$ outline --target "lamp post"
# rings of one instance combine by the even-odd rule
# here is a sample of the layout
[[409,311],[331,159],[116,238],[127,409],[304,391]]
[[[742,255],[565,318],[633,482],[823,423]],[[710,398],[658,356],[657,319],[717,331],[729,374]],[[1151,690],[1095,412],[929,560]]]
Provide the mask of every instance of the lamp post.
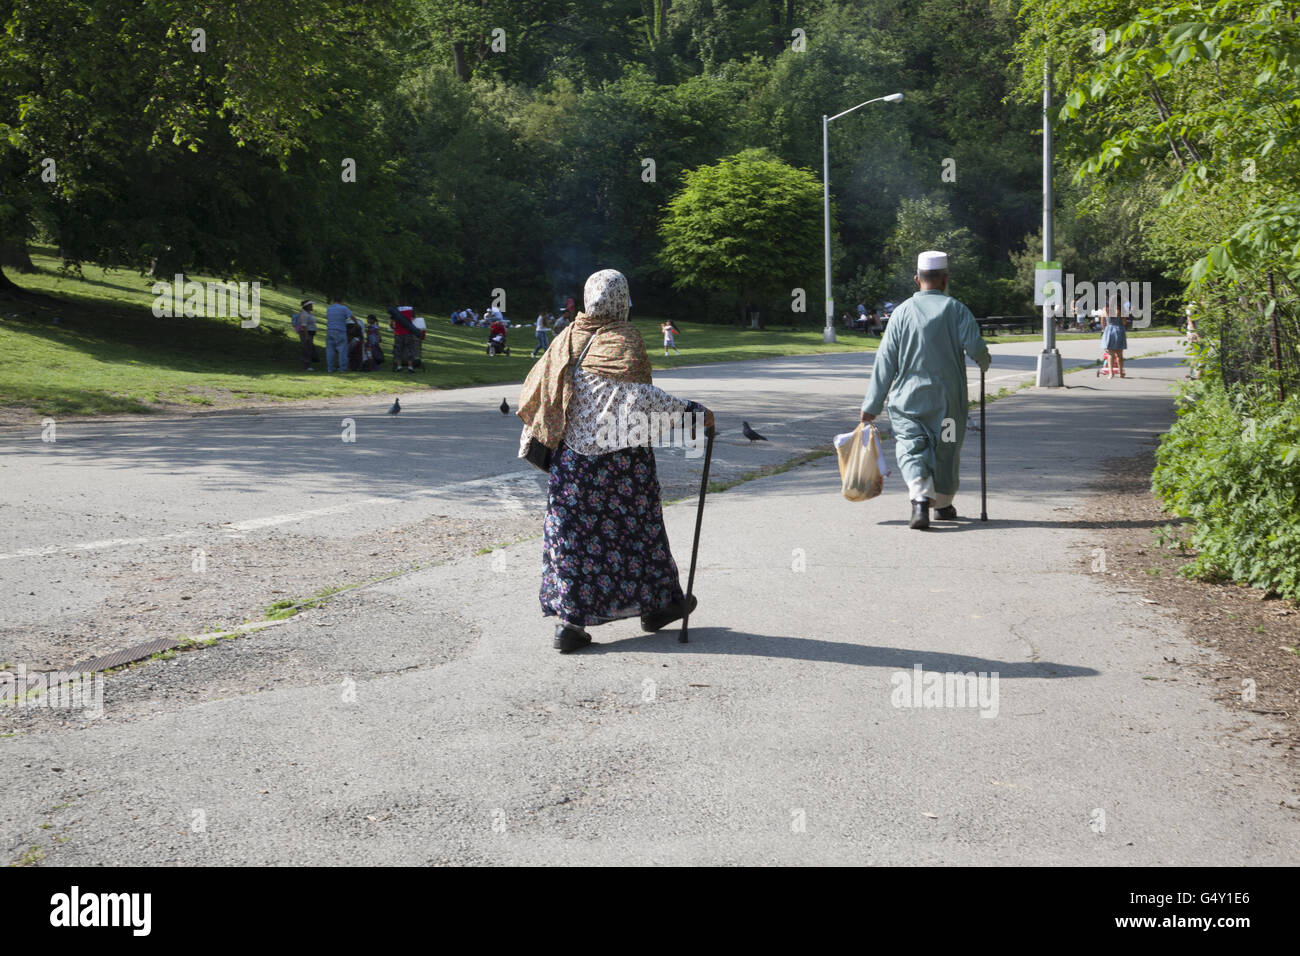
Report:
[[831,343],[836,341],[834,326],[834,306],[832,294],[829,203],[829,123],[872,103],[881,101],[895,103],[900,102],[903,98],[903,93],[895,93],[872,99],[830,117],[823,115],[823,157],[824,215],[825,297],[826,326],[824,332],[824,342]]
[[[1052,127],[1050,115],[1051,101],[1051,76],[1050,61],[1046,61],[1044,68],[1042,120],[1043,138],[1042,173],[1043,211],[1043,257],[1046,269],[1052,267],[1054,237],[1053,236]],[[1063,373],[1061,356],[1056,346],[1053,307],[1050,300],[1045,295],[1042,315],[1043,347],[1038,357],[1036,377],[1036,386],[1041,387],[1063,387]],[[1060,288],[1059,281],[1054,296],[1063,305],[1063,313],[1070,305],[1064,302],[1064,291]]]

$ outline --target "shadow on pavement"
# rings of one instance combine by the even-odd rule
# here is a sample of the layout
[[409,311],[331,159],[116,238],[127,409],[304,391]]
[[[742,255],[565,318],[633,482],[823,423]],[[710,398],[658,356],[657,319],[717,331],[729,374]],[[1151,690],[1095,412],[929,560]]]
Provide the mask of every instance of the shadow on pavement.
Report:
[[996,672],[1000,678],[1054,678],[1099,676],[1099,672],[1091,668],[1047,662],[1005,661],[954,654],[785,636],[751,634],[722,627],[701,627],[691,629],[689,644],[678,643],[679,628],[667,629],[655,635],[594,644],[578,653],[589,654],[629,652],[644,653],[690,653],[725,654],[825,662],[870,667],[891,668],[908,671],[918,664],[926,671],[951,672]]
[[[1067,519],[1059,521],[1043,520],[999,519],[992,517],[986,522],[967,516],[960,516],[955,522],[936,519],[932,517],[931,532],[950,532],[972,530],[995,530],[1001,528],[1018,528],[1032,527],[1037,528],[1118,530],[1123,529],[1154,528],[1187,523],[1185,519],[1171,517],[1163,520],[1075,520]],[[876,522],[883,526],[905,526],[909,524],[909,518]]]

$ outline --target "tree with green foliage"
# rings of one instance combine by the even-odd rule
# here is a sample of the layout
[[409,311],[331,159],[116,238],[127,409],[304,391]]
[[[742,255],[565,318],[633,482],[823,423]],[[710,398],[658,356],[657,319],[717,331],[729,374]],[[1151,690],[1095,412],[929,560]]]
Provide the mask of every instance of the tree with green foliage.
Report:
[[[1027,0],[1021,13],[1028,25],[1018,44],[1027,75],[1040,75],[1045,55],[1059,68],[1066,97],[1059,114],[1076,144],[1077,179],[1100,191],[1124,189],[1154,170],[1164,187],[1161,212],[1186,230],[1178,234],[1166,228],[1155,235],[1165,259],[1184,273],[1190,298],[1202,296],[1207,285],[1221,301],[1237,297],[1222,290],[1258,287],[1270,270],[1293,288],[1300,280],[1300,141],[1293,131],[1300,125],[1300,30],[1294,5],[1280,0],[1186,0],[1154,6],[1120,1],[1099,9],[1091,0]],[[1199,208],[1205,215],[1181,215]]]
[[[513,301],[572,289],[585,271],[614,263],[635,278],[641,308],[685,308],[660,255],[659,212],[689,171],[757,146],[794,168],[821,168],[819,118],[886,92],[905,92],[901,105],[863,111],[832,127],[831,175],[841,226],[835,274],[858,290],[873,287],[888,268],[885,248],[902,202],[941,193],[955,225],[971,230],[973,258],[982,277],[1012,281],[1011,253],[1037,225],[1036,109],[1029,103],[1006,105],[1004,59],[1018,29],[1006,0],[644,0],[291,0],[276,4],[223,4],[186,0],[52,0],[46,3],[0,2],[0,261],[23,263],[23,240],[35,234],[60,247],[69,268],[82,261],[170,272],[189,269],[406,294],[451,307],[504,286]],[[340,184],[340,162],[356,159],[357,181]],[[46,157],[58,162],[57,182],[39,179]],[[940,180],[944,159],[956,160],[956,180]]]
[[730,291],[741,317],[747,305],[755,296],[767,299],[791,295],[793,289],[815,289],[821,260],[822,192],[820,183],[810,171],[789,166],[763,150],[746,150],[712,165],[700,167],[684,175],[684,185],[668,204],[659,230],[664,244],[660,259],[672,274],[674,287]]
[[[313,258],[334,283],[360,275],[400,245],[391,204],[385,210],[380,163],[364,171],[351,190],[341,189],[340,163],[374,142],[368,98],[382,99],[398,79],[388,71],[383,38],[394,30],[405,1],[295,0],[264,7],[168,0],[142,4],[118,0],[68,0],[49,4],[0,4],[0,134],[29,170],[10,206],[35,210],[72,263],[84,258],[112,264],[156,262],[163,274],[203,265],[227,274],[240,270],[271,276],[291,271],[307,282]],[[334,252],[295,246],[310,226],[343,235],[342,220],[352,221],[351,250]],[[311,210],[284,204],[295,195],[289,184],[299,184],[315,202]],[[0,217],[0,225],[29,230],[12,216]],[[365,208],[376,214],[368,223],[355,217]]]
[[1293,598],[1300,597],[1300,527],[1294,508],[1300,476],[1300,394],[1300,148],[1300,26],[1294,4],[1275,0],[1184,0],[1156,5],[1128,0],[1025,0],[1018,52],[1026,73],[1022,94],[1029,99],[1050,56],[1064,100],[1058,134],[1079,184],[1087,185],[1097,206],[1114,205],[1134,196],[1148,196],[1148,214],[1139,220],[1147,252],[1184,283],[1183,294],[1197,321],[1203,376],[1184,390],[1178,421],[1160,443],[1152,484],[1168,511],[1194,520],[1191,541],[1198,553],[1185,572],[1214,579],[1226,577]]
[[934,249],[946,252],[956,286],[963,286],[978,277],[978,268],[972,257],[973,238],[968,228],[955,226],[947,205],[942,199],[926,197],[919,199],[903,199],[899,204],[896,226],[887,243],[886,250],[891,260],[891,281],[888,291],[897,301],[909,297],[916,289],[914,281],[916,258],[921,251]]

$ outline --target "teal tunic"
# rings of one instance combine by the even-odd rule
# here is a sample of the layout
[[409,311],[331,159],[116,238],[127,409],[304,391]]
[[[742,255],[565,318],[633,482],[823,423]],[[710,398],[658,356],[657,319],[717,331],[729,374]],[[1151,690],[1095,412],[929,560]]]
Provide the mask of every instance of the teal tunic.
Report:
[[932,477],[936,494],[955,495],[959,485],[960,451],[967,423],[968,394],[964,355],[968,355],[985,371],[991,358],[973,315],[965,305],[937,290],[919,291],[894,311],[874,360],[872,375],[861,411],[879,416],[888,396],[891,426],[896,440],[896,456],[903,479],[910,482]]

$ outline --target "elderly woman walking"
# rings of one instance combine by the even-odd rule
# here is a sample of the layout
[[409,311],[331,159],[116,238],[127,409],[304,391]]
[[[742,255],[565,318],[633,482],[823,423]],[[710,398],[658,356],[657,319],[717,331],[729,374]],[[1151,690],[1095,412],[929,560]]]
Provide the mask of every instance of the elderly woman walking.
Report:
[[593,273],[584,286],[584,306],[533,367],[523,385],[518,413],[524,424],[519,457],[524,457],[533,438],[551,450],[540,597],[544,616],[558,616],[554,646],[564,654],[592,643],[587,627],[639,615],[644,629],[652,633],[683,617],[688,610],[665,532],[654,453],[645,443],[645,430],[619,428],[619,421],[666,414],[682,417],[683,425],[713,426],[713,414],[701,405],[676,398],[651,384],[651,365],[642,335],[628,320],[630,301],[627,279],[614,269]]

